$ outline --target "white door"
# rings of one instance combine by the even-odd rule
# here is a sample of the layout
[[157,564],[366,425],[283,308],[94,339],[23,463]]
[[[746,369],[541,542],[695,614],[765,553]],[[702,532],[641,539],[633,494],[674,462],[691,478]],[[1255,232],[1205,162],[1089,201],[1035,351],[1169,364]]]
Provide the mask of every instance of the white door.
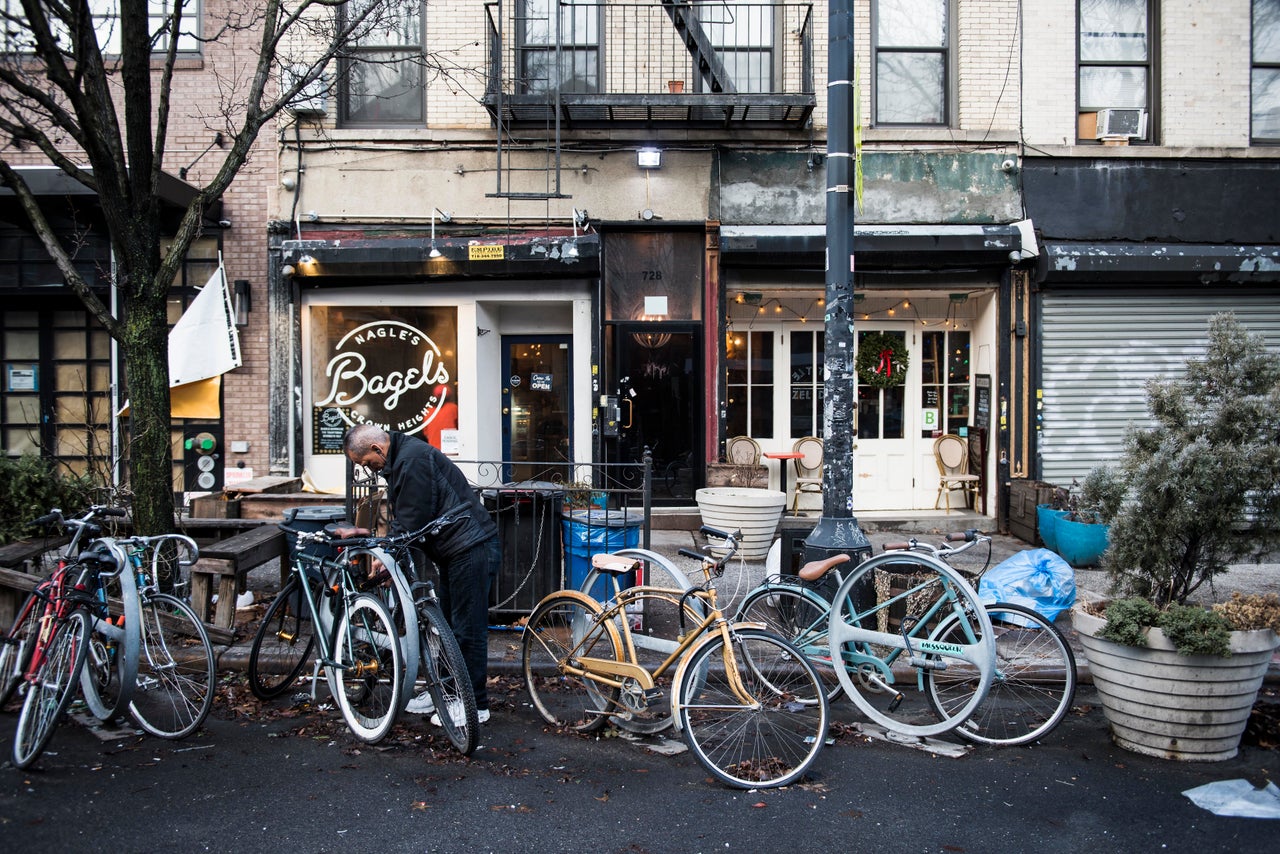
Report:
[[857,396],[857,430],[854,445],[854,510],[859,511],[902,509],[914,507],[914,482],[916,466],[916,408],[906,403],[918,397],[918,369],[912,356],[914,323],[873,321],[855,326],[858,373]]

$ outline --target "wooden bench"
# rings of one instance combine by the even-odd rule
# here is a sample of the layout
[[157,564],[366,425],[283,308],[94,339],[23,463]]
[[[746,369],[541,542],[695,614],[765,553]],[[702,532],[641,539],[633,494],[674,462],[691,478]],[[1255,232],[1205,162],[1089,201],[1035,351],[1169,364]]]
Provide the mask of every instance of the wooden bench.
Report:
[[[282,585],[288,571],[288,542],[285,533],[274,525],[261,525],[201,549],[201,557],[190,569],[190,604],[200,619],[215,626],[230,629],[234,627],[236,600],[238,593],[244,590],[248,572],[276,558],[281,558]],[[217,593],[216,611],[210,619],[213,592]]]
[[49,551],[60,548],[70,542],[70,536],[57,536],[21,539],[0,548],[0,567],[27,572],[34,568],[34,561]]

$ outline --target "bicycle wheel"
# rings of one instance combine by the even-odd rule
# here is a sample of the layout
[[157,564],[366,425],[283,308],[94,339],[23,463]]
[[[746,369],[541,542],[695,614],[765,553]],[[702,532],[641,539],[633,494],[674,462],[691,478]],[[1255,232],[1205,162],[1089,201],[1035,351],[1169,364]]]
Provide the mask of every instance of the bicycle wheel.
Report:
[[32,592],[25,600],[8,632],[0,640],[0,709],[7,705],[17,689],[30,662],[34,640],[38,632],[44,599]]
[[477,745],[479,721],[473,687],[461,650],[454,635],[438,605],[428,601],[418,604],[418,621],[422,664],[421,669],[444,732],[456,749],[464,755],[470,755]]
[[315,643],[314,627],[300,582],[295,577],[285,585],[265,613],[251,645],[248,667],[248,680],[252,693],[261,700],[272,700],[287,691],[297,678],[308,661],[312,660]]
[[611,622],[600,620],[604,609],[591,598],[576,591],[562,591],[548,595],[535,607],[523,632],[523,670],[526,686],[535,707],[544,720],[553,725],[585,732],[595,731],[603,725],[610,712],[619,709],[620,688],[590,679],[582,673],[577,660],[584,658],[624,661],[622,646],[616,629]]
[[125,714],[136,683],[140,644],[138,625],[140,610],[135,575],[129,566],[112,576],[99,576],[98,602],[91,620],[90,638],[80,684],[81,692],[90,711],[99,720],[108,721]]
[[842,695],[842,687],[833,665],[827,635],[830,607],[828,602],[810,589],[781,582],[770,582],[749,593],[739,608],[735,621],[762,623],[766,629],[787,639],[801,651],[814,667],[822,682],[828,702],[834,701]]
[[[844,662],[836,671],[845,692],[865,716],[892,731],[911,736],[936,736],[955,728],[975,710],[985,695],[994,671],[994,648],[990,618],[970,585],[950,567],[936,558],[916,552],[895,552],[878,555],[858,565],[837,590],[828,629],[831,654]],[[967,702],[947,708],[947,715],[938,715],[918,675],[932,670],[955,667],[975,669],[978,679]],[[949,642],[934,638],[940,625],[951,616],[956,620]]]
[[811,765],[826,740],[828,709],[824,687],[814,667],[799,650],[779,636],[759,629],[730,630],[731,647],[726,650],[724,637],[719,633],[697,647],[682,666],[676,680],[677,719],[688,746],[700,763],[722,782],[740,788],[782,787],[800,778]]
[[179,739],[191,734],[203,724],[212,706],[216,679],[216,667],[213,653],[205,627],[187,604],[169,594],[157,594],[148,597],[142,605],[142,633],[137,682],[130,708],[131,715],[145,731],[162,738]]
[[[966,740],[994,745],[1021,745],[1037,740],[1053,730],[1072,706],[1077,678],[1074,656],[1068,643],[1052,622],[1033,610],[1008,603],[986,605],[992,623],[996,658],[995,670],[987,696],[970,716],[956,728],[956,733]],[[979,683],[974,669],[956,666],[943,671],[926,671],[925,678],[930,699],[940,716],[952,716],[952,710],[965,704]],[[939,629],[938,639],[960,642],[955,620],[947,620]]]
[[329,682],[336,701],[352,733],[363,742],[374,743],[380,741],[392,727],[399,712],[402,693],[403,662],[399,639],[387,608],[376,596],[361,593],[350,601],[336,629],[332,650],[337,666],[328,668]]
[[25,769],[35,762],[47,745],[58,723],[75,693],[84,665],[89,638],[89,616],[78,608],[57,624],[43,652],[43,659],[27,686],[25,699],[14,736],[12,752],[13,764],[20,769]]

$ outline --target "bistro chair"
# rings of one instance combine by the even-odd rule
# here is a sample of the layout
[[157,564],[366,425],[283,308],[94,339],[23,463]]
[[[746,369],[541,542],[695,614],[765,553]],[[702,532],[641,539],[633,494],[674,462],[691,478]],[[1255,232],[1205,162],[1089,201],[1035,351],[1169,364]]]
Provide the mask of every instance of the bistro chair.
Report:
[[797,440],[793,446],[793,451],[803,455],[794,460],[796,474],[793,487],[792,514],[797,515],[799,499],[802,493],[822,493],[823,439],[813,436],[808,436]]
[[946,434],[935,440],[933,449],[940,476],[938,494],[935,500],[935,510],[945,497],[947,512],[950,512],[950,493],[955,490],[963,490],[966,497],[966,506],[972,508],[979,484],[979,477],[968,472],[968,446],[964,439],[954,434]]
[[759,444],[753,439],[744,435],[731,437],[726,440],[726,462],[733,465],[756,466],[760,464],[762,450]]

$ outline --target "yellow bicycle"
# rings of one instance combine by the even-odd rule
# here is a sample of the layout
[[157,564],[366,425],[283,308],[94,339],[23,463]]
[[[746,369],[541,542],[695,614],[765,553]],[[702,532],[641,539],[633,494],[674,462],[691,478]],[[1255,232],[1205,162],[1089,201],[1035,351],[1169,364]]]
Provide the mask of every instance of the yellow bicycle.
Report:
[[[592,557],[592,566],[608,578],[613,594],[604,605],[582,592],[568,589],[550,594],[535,607],[523,634],[523,673],[534,707],[548,723],[584,732],[594,731],[611,719],[623,721],[652,711],[671,715],[694,756],[716,777],[728,785],[746,788],[785,786],[802,776],[814,761],[827,736],[828,706],[821,682],[812,664],[787,640],[753,623],[731,623],[717,607],[712,580],[721,576],[742,535],[703,528],[705,534],[726,541],[718,557],[682,549],[679,554],[697,559],[705,581],[686,590],[642,585],[620,590],[619,577],[636,569],[636,559],[601,553]],[[675,649],[653,667],[640,663],[627,614],[628,605],[654,598],[677,607],[682,625]],[[668,698],[662,686],[673,669]]]

